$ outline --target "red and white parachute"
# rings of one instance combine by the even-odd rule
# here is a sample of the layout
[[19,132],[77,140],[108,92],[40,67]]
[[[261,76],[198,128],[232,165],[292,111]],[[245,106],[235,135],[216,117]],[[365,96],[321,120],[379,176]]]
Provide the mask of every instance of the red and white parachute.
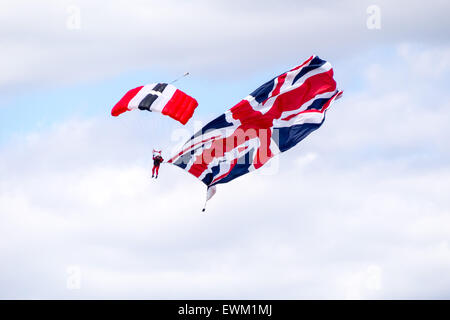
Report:
[[163,83],[154,83],[142,86],[129,90],[113,108],[111,112],[112,116],[117,116],[123,113],[134,109],[147,110],[153,112],[159,112],[176,120],[185,125],[193,115],[198,103],[194,98],[188,95],[171,84]]

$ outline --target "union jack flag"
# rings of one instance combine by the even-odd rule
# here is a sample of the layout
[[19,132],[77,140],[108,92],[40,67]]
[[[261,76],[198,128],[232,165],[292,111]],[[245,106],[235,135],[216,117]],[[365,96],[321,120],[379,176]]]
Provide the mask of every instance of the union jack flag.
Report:
[[[342,94],[333,78],[333,70],[331,64],[316,56],[312,56],[300,65],[268,81],[226,112],[210,122],[192,136],[190,140],[185,143],[181,151],[168,161],[173,164],[187,171],[199,179],[209,188],[218,184],[227,182],[261,167],[271,158],[281,152],[287,151],[321,126],[325,118],[325,113],[332,103],[336,99]],[[214,187],[211,194],[215,193]]]

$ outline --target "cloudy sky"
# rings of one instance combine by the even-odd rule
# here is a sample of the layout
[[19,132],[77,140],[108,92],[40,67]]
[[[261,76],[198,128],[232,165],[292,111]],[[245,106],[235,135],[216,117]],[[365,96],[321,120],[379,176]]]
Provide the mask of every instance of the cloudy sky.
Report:
[[[450,92],[449,1],[321,1],[314,5],[297,1],[109,1],[1,1],[0,10],[0,298],[71,298],[206,299],[223,298],[312,299],[450,298]],[[217,195],[209,202],[207,213],[201,213],[205,195],[204,184],[174,166],[162,165],[158,181],[149,179],[152,147],[163,147],[166,157],[196,129],[242,99],[261,84],[314,54],[332,63],[343,96],[328,113],[325,124],[295,148],[272,160],[266,167],[218,188]],[[110,108],[128,89],[147,83],[172,80],[187,71],[192,74],[177,85],[197,98],[200,104],[192,122],[185,127],[151,113],[131,113],[118,119],[110,117]]]

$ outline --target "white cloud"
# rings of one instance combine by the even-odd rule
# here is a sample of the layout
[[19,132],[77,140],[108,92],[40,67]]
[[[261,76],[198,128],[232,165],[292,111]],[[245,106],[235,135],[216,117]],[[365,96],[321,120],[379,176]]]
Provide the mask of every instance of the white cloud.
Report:
[[343,285],[346,289],[345,298],[350,299],[361,299],[365,297],[368,293],[381,290],[382,286],[382,268],[377,265],[369,265],[365,270],[354,273],[349,275],[345,278],[341,280]]
[[435,78],[444,75],[448,75],[450,68],[450,47],[443,46],[418,50],[418,48],[413,47],[409,44],[400,44],[397,51],[400,57],[406,60],[409,66],[414,72],[416,76],[422,77]]
[[299,168],[300,169],[301,169],[306,166],[317,158],[317,154],[312,152],[301,156],[296,159],[296,163]]
[[[444,149],[447,127],[445,107],[423,112],[420,120],[414,116],[423,109],[416,91],[410,97],[401,92],[377,97],[373,84],[362,94],[343,98],[329,111],[325,125],[295,148],[279,157],[275,171],[255,172],[225,185],[219,185],[217,195],[210,201],[206,215],[201,213],[205,192],[204,185],[178,168],[164,165],[157,181],[149,179],[151,148],[157,137],[144,133],[148,127],[137,125],[139,117],[128,117],[121,120],[72,120],[17,139],[0,149],[0,260],[9,262],[0,267],[1,297],[9,298],[448,298],[450,256],[448,248],[450,205],[446,190],[450,189],[450,169],[446,161],[448,154]],[[80,290],[67,290],[68,266],[80,266],[82,277]],[[399,109],[407,104],[411,115]],[[416,124],[425,126],[426,130],[414,128]]]

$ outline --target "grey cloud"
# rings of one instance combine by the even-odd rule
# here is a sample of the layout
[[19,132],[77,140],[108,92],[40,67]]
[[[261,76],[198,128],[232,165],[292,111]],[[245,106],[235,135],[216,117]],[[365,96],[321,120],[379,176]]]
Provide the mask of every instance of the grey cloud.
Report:
[[433,1],[433,5],[423,6],[423,2],[404,2],[378,1],[382,14],[382,29],[377,31],[367,30],[366,25],[368,2],[339,1],[321,2],[320,6],[291,1],[272,3],[258,1],[252,2],[214,2],[196,1],[187,3],[179,1],[153,3],[148,1],[122,2],[97,3],[85,1],[77,2],[81,12],[81,30],[70,30],[66,29],[67,9],[71,2],[61,2],[9,4],[4,2],[5,9],[2,15],[3,47],[1,59],[3,75],[0,81],[4,91],[25,84],[37,86],[52,83],[70,83],[88,79],[97,79],[132,70],[162,68],[170,72],[180,72],[188,69],[207,78],[226,77],[240,77],[257,72],[264,66],[292,65],[312,54],[322,55],[333,61],[344,58],[353,59],[362,52],[381,46],[388,46],[402,42],[448,44],[448,38],[443,31],[449,29],[448,20],[444,15],[448,10],[448,3],[444,1]]

